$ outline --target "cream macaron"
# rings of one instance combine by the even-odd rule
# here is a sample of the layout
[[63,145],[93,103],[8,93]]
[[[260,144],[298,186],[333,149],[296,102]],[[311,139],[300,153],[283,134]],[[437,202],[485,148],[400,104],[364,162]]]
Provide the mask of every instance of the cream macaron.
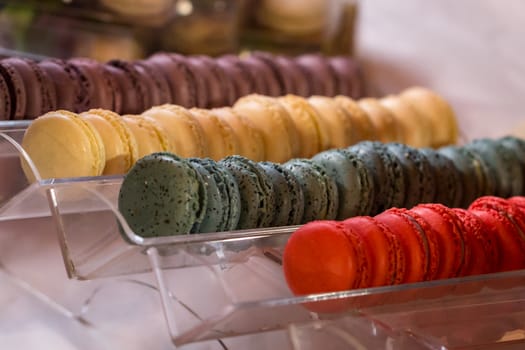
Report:
[[105,147],[101,137],[96,128],[76,114],[65,110],[49,112],[37,118],[28,126],[22,141],[22,146],[38,172],[36,175],[26,161],[22,158],[22,167],[29,181],[32,182],[38,179],[91,176],[98,176],[102,174],[106,163],[105,153]]
[[168,151],[169,149],[169,143],[168,136],[159,124],[154,120],[145,118],[140,115],[123,115],[121,118],[134,135],[138,146],[138,158],[142,158],[146,155],[157,152]]
[[260,130],[247,118],[238,113],[232,107],[222,107],[213,109],[212,108],[211,112],[227,123],[232,129],[236,135],[239,145],[239,154],[254,161],[261,161],[265,160],[265,149],[263,136]]
[[99,134],[104,144],[106,164],[103,171],[103,175],[123,174],[127,172],[134,164],[138,158],[138,146],[134,135],[121,118],[121,116],[108,110],[100,109],[93,109],[81,113],[80,117],[95,128]]
[[275,98],[256,94],[252,94],[240,98],[233,106],[234,110],[250,120],[262,133],[264,140],[266,160],[278,163],[282,163],[299,155],[301,146],[295,124],[283,105]]
[[355,138],[352,143],[353,144],[361,141],[370,140],[378,140],[377,133],[375,127],[367,113],[362,109],[356,101],[349,97],[340,95],[335,97],[334,96],[335,101],[348,113],[351,119],[354,130],[354,134]]
[[163,128],[169,137],[170,143],[170,151],[181,157],[204,157],[208,155],[208,147],[203,129],[192,114],[185,108],[181,106],[170,104],[164,104],[164,105],[153,107],[142,113],[144,117],[153,119]]
[[404,143],[404,134],[402,131],[400,126],[392,112],[381,104],[376,98],[364,98],[359,100],[358,99],[358,104],[368,115],[374,126],[379,141],[386,143],[389,142],[397,142]]
[[239,143],[236,135],[228,123],[217,116],[207,109],[193,108],[189,110],[201,126],[207,141],[208,147],[208,154],[207,156],[217,161],[229,155],[235,155],[239,153]]
[[446,100],[433,91],[422,87],[411,87],[401,92],[400,97],[412,105],[420,115],[425,116],[430,122],[432,126],[433,132],[432,146],[435,148],[451,144],[455,144],[458,142],[459,130],[455,114],[452,108]]
[[329,140],[328,129],[316,109],[312,107],[304,97],[289,94],[278,98],[279,102],[284,106],[293,120],[300,139],[301,146],[300,157],[309,158],[327,148],[329,144]]

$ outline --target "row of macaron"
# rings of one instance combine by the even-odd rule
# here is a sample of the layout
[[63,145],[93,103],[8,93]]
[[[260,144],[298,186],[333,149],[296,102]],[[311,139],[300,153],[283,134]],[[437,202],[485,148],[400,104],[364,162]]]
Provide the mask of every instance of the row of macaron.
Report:
[[[182,158],[170,153],[155,153],[141,158],[124,178],[119,195],[119,209],[133,231],[139,235],[150,237],[192,233],[213,232],[304,224],[316,220],[344,219],[361,215],[374,215],[392,207],[412,207],[418,204],[438,202],[453,207],[467,207],[475,199],[483,195],[514,196],[523,194],[525,174],[525,160],[517,153],[524,154],[525,141],[511,136],[496,140],[480,139],[463,146],[449,146],[438,149],[417,149],[401,144],[364,141],[345,149],[328,150],[310,158],[294,158],[282,164],[271,162],[256,162],[241,156],[228,156],[219,161],[197,158]],[[504,168],[499,168],[502,158],[507,163]]]
[[294,294],[303,295],[426,281],[516,270],[525,268],[525,197],[517,196],[507,199],[491,196],[477,198],[467,209],[447,207],[441,204],[420,204],[410,209],[391,208],[375,216],[359,216],[340,221],[321,220],[308,223],[298,228],[289,238],[283,253],[283,269],[287,283]]
[[61,110],[47,113],[32,122],[25,133],[22,144],[43,178],[110,175],[126,173],[137,159],[154,152],[168,151],[182,157],[207,157],[217,160],[229,155],[240,155],[256,161],[284,162],[295,157],[308,158],[327,149],[343,148],[364,140],[378,140],[384,142],[397,142],[417,147],[434,147],[457,142],[458,130],[456,118],[448,103],[434,92],[420,87],[415,87],[380,99],[366,98],[355,100],[346,96],[313,96],[306,98],[296,95],[277,97],[250,95],[241,98],[231,107],[209,109],[191,108],[168,104],[153,107],[138,115],[120,115],[108,110],[94,109],[78,114]]
[[303,96],[317,95],[332,96],[340,94],[356,98],[364,95],[363,79],[357,62],[349,56],[328,57],[317,54],[306,54],[294,57],[260,52],[255,52],[245,56],[227,55],[215,58],[201,55],[186,56],[170,53],[157,53],[145,59],[135,61],[113,60],[103,63],[88,58],[73,58],[65,60],[50,59],[38,61],[15,57],[0,60],[0,119],[32,119],[49,111],[60,109],[81,112],[95,108],[107,109],[120,113],[139,113],[150,107],[167,103],[190,107],[210,108],[230,105],[238,98],[253,93],[274,96],[280,96],[288,93]]

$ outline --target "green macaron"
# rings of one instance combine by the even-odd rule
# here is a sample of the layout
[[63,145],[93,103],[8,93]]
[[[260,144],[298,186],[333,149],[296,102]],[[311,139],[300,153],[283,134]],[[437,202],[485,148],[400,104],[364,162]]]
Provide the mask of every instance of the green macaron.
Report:
[[195,225],[199,225],[204,218],[207,202],[207,194],[202,177],[189,162],[169,153],[153,153],[138,160],[124,178],[119,192],[118,205],[120,211],[135,234],[144,237],[166,236],[190,233]]

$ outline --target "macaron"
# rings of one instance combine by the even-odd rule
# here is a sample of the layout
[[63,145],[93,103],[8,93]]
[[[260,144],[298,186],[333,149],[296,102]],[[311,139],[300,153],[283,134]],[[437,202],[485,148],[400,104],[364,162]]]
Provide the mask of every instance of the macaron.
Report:
[[302,226],[293,233],[288,240],[283,253],[283,269],[286,282],[295,295],[304,295],[349,290],[358,286],[362,276],[360,272],[364,263],[362,258],[358,258],[355,246],[346,238],[344,224],[326,221],[315,221]]
[[132,168],[125,176],[120,189],[118,201],[118,208],[133,232],[137,235],[145,238],[176,235],[190,233],[195,224],[201,222],[206,211],[206,189],[201,175],[189,162],[170,153],[154,153],[139,159]]
[[419,204],[408,211],[411,213],[415,213],[427,223],[435,233],[440,253],[439,265],[434,279],[442,279],[458,277],[464,268],[466,252],[471,248],[465,246],[466,243],[463,237],[462,228],[457,222],[458,218],[454,211],[442,204],[433,203],[431,204]]
[[355,138],[352,143],[356,143],[361,141],[370,140],[377,140],[378,136],[373,123],[368,115],[359,105],[356,101],[346,96],[339,95],[335,97],[335,101],[347,112],[351,120],[354,130],[353,134]]
[[242,96],[244,96],[254,92],[251,80],[247,78],[247,73],[238,63],[239,59],[235,56],[231,55],[224,55],[216,58],[216,63],[224,72],[226,74],[233,85],[233,94],[234,98],[228,105],[230,106],[234,104],[235,100]]
[[97,109],[92,109],[88,111],[81,113],[80,117],[85,121],[92,125],[98,132],[104,144],[105,156],[106,163],[103,172],[104,175],[123,174],[129,170],[138,159],[138,145],[134,135],[130,129],[118,114],[107,110]]
[[168,136],[162,127],[152,119],[145,118],[140,115],[123,115],[122,120],[133,134],[137,144],[137,157],[140,158],[152,153],[168,151],[169,149],[169,141]]
[[428,160],[419,150],[400,143],[389,143],[385,145],[386,149],[398,159],[402,168],[404,174],[405,186],[404,207],[410,208],[420,203],[433,203],[436,191],[436,178],[432,168]]
[[432,140],[433,127],[429,119],[422,115],[407,101],[396,95],[392,95],[381,98],[379,101],[382,105],[392,112],[405,144],[414,147],[428,147],[432,145]]
[[385,225],[396,235],[398,239],[405,258],[405,272],[401,283],[406,283],[419,282],[429,280],[429,276],[430,255],[428,242],[424,231],[420,225],[411,217],[407,215],[406,210],[395,208],[391,208],[375,216],[375,220]]
[[[99,63],[98,61],[86,58],[72,58],[67,61],[67,65],[74,69],[78,75],[84,88],[85,108],[80,111],[96,108],[109,110],[113,110],[114,106],[113,95],[110,90],[111,87],[107,84],[107,80],[103,64]],[[117,61],[120,63],[115,65],[115,67],[119,67],[127,65],[129,63],[122,61]],[[137,106],[137,108],[134,112],[142,111],[144,109],[143,104],[141,106]],[[106,64],[111,64],[110,62]]]
[[189,110],[200,125],[205,137],[205,141],[208,146],[208,156],[215,160],[219,160],[229,155],[234,155],[239,154],[239,143],[236,135],[233,130],[227,122],[217,116],[213,113],[206,109],[194,108]]
[[512,136],[504,136],[506,137],[499,138],[498,141],[504,148],[513,153],[520,165],[521,169],[521,177],[523,186],[525,187],[525,141],[524,139]]
[[338,192],[339,204],[337,212],[336,219],[341,220],[360,215],[366,215],[371,212],[371,207],[374,197],[374,184],[373,176],[363,160],[351,152],[345,152],[345,150],[340,149],[324,151],[312,157],[312,161],[323,166],[329,176],[335,180]]
[[291,171],[300,183],[304,197],[304,210],[302,223],[306,223],[315,220],[325,219],[331,220],[336,218],[339,205],[337,186],[335,179],[328,175],[327,171],[323,166],[308,159],[304,159],[297,158],[284,163],[283,167]]
[[10,87],[8,83],[4,77],[1,73],[1,67],[0,70],[0,120],[11,120],[11,114],[12,100],[10,92]]
[[[226,98],[224,92],[223,86],[224,82],[219,81],[222,77],[218,74],[218,70],[213,70],[212,65],[214,64],[213,60],[209,59],[205,56],[188,56],[180,57],[181,60],[184,60],[187,66],[194,76],[197,91],[203,91],[206,97],[205,99],[200,99],[197,103],[196,107],[204,108],[208,108],[224,106]],[[197,96],[202,96],[199,92]]]
[[451,160],[459,171],[461,176],[461,182],[463,190],[463,194],[460,207],[466,208],[477,198],[485,194],[490,193],[486,187],[487,182],[486,180],[487,168],[480,156],[467,148],[455,146],[446,146],[438,149],[438,152]]
[[404,280],[404,274],[406,266],[404,262],[404,253],[401,248],[400,238],[393,233],[387,226],[368,216],[358,216],[343,221],[343,224],[347,230],[355,232],[365,244],[369,258],[369,279],[368,287],[373,287],[397,284]]
[[[34,120],[27,128],[22,141],[22,146],[38,171],[40,179],[53,178],[87,176],[98,176],[102,174],[106,163],[105,154],[105,146],[101,137],[96,128],[76,114],[67,111],[59,110],[60,111],[49,112]],[[30,182],[38,179],[26,163],[22,162],[23,169]]]
[[228,124],[235,134],[237,139],[239,148],[237,153],[240,155],[255,161],[263,161],[265,158],[265,148],[263,136],[261,132],[249,119],[244,117],[233,109],[229,107],[224,107],[220,108],[216,108],[209,111]]
[[[53,83],[56,96],[56,104],[55,109],[73,110],[75,99],[78,93],[78,87],[75,82],[70,73],[67,72],[64,66],[65,62],[58,60],[44,60],[37,63],[38,65],[46,74]],[[114,110],[113,105],[111,110]]]
[[274,194],[272,182],[258,163],[241,156],[236,155],[226,157],[219,161],[219,164],[226,168],[234,177],[240,192],[241,204],[240,215],[236,229],[247,229],[265,227],[269,226],[273,218]]
[[285,168],[281,165],[277,163],[267,162],[260,162],[259,164],[271,180],[274,193],[274,201],[273,218],[270,224],[271,227],[282,226],[297,225],[301,223],[304,211],[304,194],[300,183],[291,171]]
[[282,93],[284,94],[289,93],[304,97],[307,97],[311,95],[307,78],[304,72],[303,72],[294,58],[286,55],[273,55],[263,52],[256,52],[252,54],[266,61],[267,64],[272,67],[280,84]]
[[391,207],[401,207],[405,202],[406,185],[404,172],[402,166],[395,156],[381,143],[376,141],[365,141],[348,148],[348,152],[352,152],[362,159],[373,177],[374,189],[374,200],[369,214],[377,214]]
[[309,158],[323,150],[327,145],[329,136],[327,134],[326,129],[316,110],[302,97],[288,94],[288,95],[278,98],[279,101],[285,108],[294,122],[300,141],[300,150],[299,157]]
[[[172,103],[174,100],[172,96],[169,83],[167,77],[163,74],[162,70],[157,67],[159,66],[153,65],[148,64],[143,60],[133,62],[135,68],[140,74],[149,76],[149,77],[153,84],[153,89],[155,93],[151,93],[151,106],[161,105],[168,103]],[[145,107],[149,109],[149,106]]]
[[506,201],[500,198],[492,196],[484,196],[474,201],[468,208],[472,213],[480,218],[490,231],[492,229],[496,236],[501,258],[497,271],[507,271],[525,268],[525,217],[522,210],[512,201]]
[[340,56],[333,56],[328,59],[328,62],[330,66],[335,73],[338,94],[345,95],[355,99],[358,99],[364,96],[366,92],[366,88],[364,81],[363,73],[355,59],[347,55],[342,55]]
[[18,98],[15,104],[16,108],[15,119],[33,119],[42,113],[42,101],[43,97],[42,92],[41,85],[33,68],[29,60],[16,57],[2,59],[2,66],[12,80],[13,87],[20,89],[22,84],[23,86],[22,91],[15,91],[14,97]]
[[335,79],[336,73],[330,65],[325,57],[318,54],[303,54],[296,57],[295,61],[303,71],[309,82],[311,94],[331,97],[337,95],[336,77]]
[[449,207],[458,207],[462,205],[462,195],[463,191],[462,184],[462,177],[459,171],[454,164],[451,159],[431,148],[419,148],[418,152],[426,158],[431,169],[430,171],[433,175],[435,179],[434,183],[435,187],[434,202],[443,204]]
[[264,94],[267,96],[277,97],[283,95],[283,92],[280,85],[278,78],[273,70],[266,60],[261,58],[260,56],[254,55],[248,54],[250,55],[241,56],[241,63],[248,67],[252,71],[255,76],[255,80],[262,80],[263,84],[266,89]]
[[508,149],[498,141],[486,138],[474,140],[464,145],[482,158],[487,167],[487,174],[491,179],[495,187],[484,194],[493,194],[500,197],[506,198],[515,195],[520,195],[523,191],[523,177],[521,164],[515,150]]
[[499,262],[499,250],[495,242],[492,231],[485,224],[483,220],[470,211],[462,208],[452,208],[462,228],[463,235],[467,245],[470,249],[470,261],[465,261],[460,275],[469,276],[488,273],[495,272]]
[[0,76],[1,74],[7,86],[7,90],[9,93],[9,97],[4,97],[5,100],[10,102],[9,115],[8,119],[17,120],[24,119],[26,112],[27,95],[26,94],[24,81],[21,75],[14,65],[9,60],[0,60]]
[[396,142],[405,143],[404,135],[393,113],[385,107],[375,98],[365,98],[358,100],[358,104],[367,114],[375,128],[378,140],[384,143],[391,142]]
[[141,114],[146,118],[152,118],[163,128],[170,138],[170,152],[174,153],[181,157],[205,157],[208,153],[208,145],[203,131],[201,126],[192,114],[186,108],[176,105],[167,104],[150,108]]
[[[217,229],[217,231],[231,231],[236,229],[239,219],[241,211],[241,200],[239,188],[235,179],[228,169],[218,162],[216,162],[208,158],[199,158],[195,159],[192,159],[192,164],[198,163],[206,169],[212,178],[219,191],[221,203],[210,203],[210,192],[208,192],[208,204],[207,211],[217,213],[222,212],[222,219],[220,219]],[[201,228],[206,227],[206,218],[201,224]],[[216,206],[216,210],[212,209]]]
[[252,122],[259,130],[263,136],[265,148],[265,152],[266,160],[281,163],[297,156],[300,152],[301,145],[299,142],[298,133],[294,122],[285,108],[277,99],[260,95],[253,94],[240,98],[233,107],[235,111]]
[[307,100],[317,111],[327,129],[328,136],[328,144],[325,149],[340,148],[344,148],[353,144],[358,137],[354,134],[356,131],[352,122],[352,119],[348,112],[332,98],[324,96],[310,96]]
[[433,130],[432,147],[440,147],[451,144],[457,143],[459,135],[459,130],[455,114],[452,108],[447,101],[435,92],[422,87],[411,87],[401,92],[399,96],[416,109],[418,113],[429,120]]

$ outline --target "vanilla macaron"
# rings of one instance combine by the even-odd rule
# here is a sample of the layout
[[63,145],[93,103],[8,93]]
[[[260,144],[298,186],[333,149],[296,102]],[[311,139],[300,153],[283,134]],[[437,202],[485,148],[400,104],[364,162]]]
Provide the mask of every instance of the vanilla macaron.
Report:
[[266,160],[281,163],[297,156],[300,152],[301,145],[299,141],[298,133],[294,122],[285,108],[276,98],[256,94],[252,94],[240,98],[233,106],[234,110],[248,119],[261,131],[264,140]]
[[212,109],[211,112],[227,123],[232,129],[236,135],[239,146],[239,152],[238,154],[254,161],[263,161],[265,158],[265,149],[263,136],[260,130],[247,118],[238,113],[232,107],[223,107]]
[[378,140],[377,133],[375,127],[367,113],[361,108],[357,102],[349,97],[339,95],[334,98],[337,103],[349,114],[354,130],[353,134],[355,138],[351,144],[357,143],[361,141],[370,140]]
[[359,100],[358,99],[358,104],[368,115],[374,126],[379,141],[386,143],[389,142],[404,142],[404,135],[395,117],[391,111],[379,103],[378,99],[372,98],[364,98]]
[[121,118],[121,116],[108,110],[100,109],[91,109],[91,110],[81,113],[80,117],[95,128],[99,134],[104,144],[106,164],[103,171],[103,175],[123,174],[127,172],[134,164],[138,158],[138,146],[134,135]]
[[165,151],[169,151],[169,143],[168,136],[159,124],[152,119],[147,119],[140,115],[123,115],[121,118],[134,135],[138,146],[138,157],[141,158],[148,154]]
[[239,143],[236,135],[228,123],[206,109],[192,108],[190,112],[196,119],[200,125],[204,133],[208,146],[208,152],[207,156],[217,161],[227,156],[239,154]]
[[152,107],[141,114],[145,117],[151,118],[161,125],[169,137],[170,143],[170,151],[181,157],[204,157],[208,155],[208,147],[203,129],[193,115],[185,108],[177,105],[166,104],[160,106]]
[[85,121],[78,115],[69,111],[59,110],[44,114],[36,119],[28,126],[22,141],[22,146],[39,174],[35,174],[24,158],[22,162],[22,167],[29,181],[32,182],[38,179],[89,176],[97,176],[101,175],[106,164],[104,144],[100,135],[94,126]]

